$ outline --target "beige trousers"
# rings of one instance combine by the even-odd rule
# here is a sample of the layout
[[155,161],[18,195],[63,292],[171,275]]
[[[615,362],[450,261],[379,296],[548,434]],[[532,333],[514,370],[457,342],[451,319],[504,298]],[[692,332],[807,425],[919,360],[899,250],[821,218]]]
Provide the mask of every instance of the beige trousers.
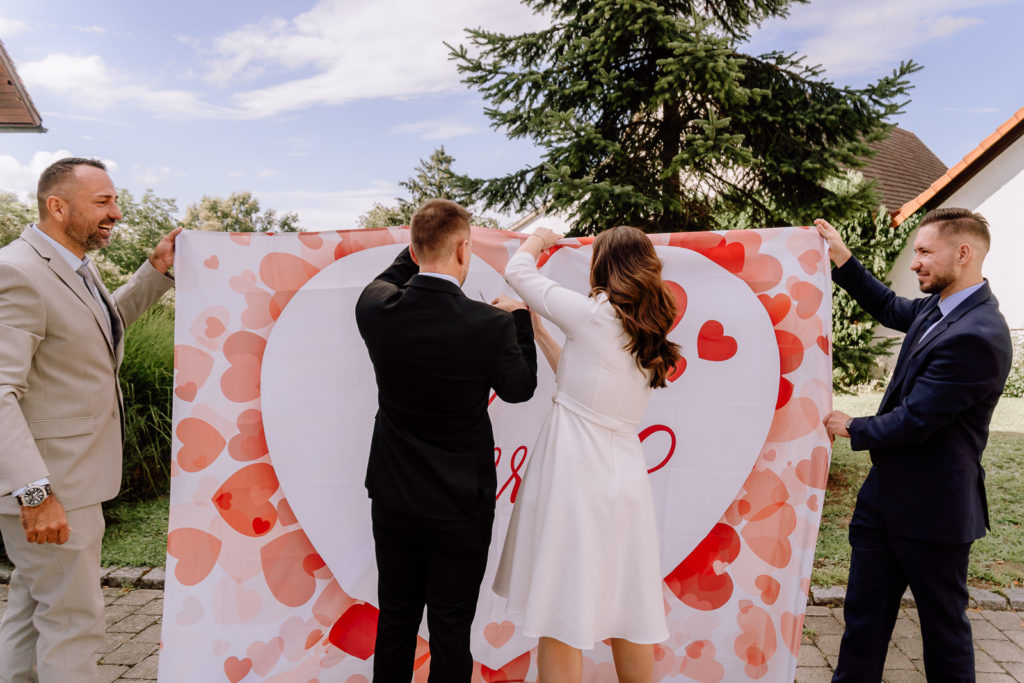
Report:
[[98,578],[104,523],[101,506],[98,504],[66,512],[72,533],[64,545],[27,543],[18,516],[0,514],[0,526],[6,551],[14,566],[10,581],[7,607],[0,625],[0,683],[98,683],[97,654],[104,642],[104,604]]

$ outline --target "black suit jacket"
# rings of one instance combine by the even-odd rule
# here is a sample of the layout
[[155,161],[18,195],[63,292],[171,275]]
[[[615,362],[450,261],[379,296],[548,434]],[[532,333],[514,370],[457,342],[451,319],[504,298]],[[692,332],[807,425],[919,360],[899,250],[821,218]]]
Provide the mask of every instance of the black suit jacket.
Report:
[[898,296],[869,273],[854,257],[833,272],[833,280],[849,292],[865,310],[887,327],[907,332],[894,371],[876,416],[854,419],[849,429],[853,450],[869,449],[873,466],[857,498],[858,515],[878,522],[897,535],[922,540],[965,544],[983,536],[989,523],[981,458],[987,442],[989,422],[1005,384],[1011,364],[1012,346],[1008,328],[987,282],[949,313],[920,342],[928,313],[939,304],[939,295],[909,300]]
[[468,298],[457,285],[435,277],[420,275],[406,248],[389,267],[364,289],[356,305],[356,320],[374,367],[378,389],[378,404],[366,478],[369,495],[376,502],[391,509],[439,519],[466,519],[478,516],[482,510],[493,511],[496,488],[493,433],[487,410],[492,387],[502,400],[512,403],[530,400],[536,387],[536,350],[529,313],[523,309],[511,314],[486,303]]

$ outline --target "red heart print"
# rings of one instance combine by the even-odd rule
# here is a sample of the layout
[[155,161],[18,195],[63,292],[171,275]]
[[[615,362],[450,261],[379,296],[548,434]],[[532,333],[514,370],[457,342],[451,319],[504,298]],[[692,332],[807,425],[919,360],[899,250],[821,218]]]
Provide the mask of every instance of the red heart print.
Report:
[[186,472],[197,472],[209,466],[220,454],[226,444],[226,440],[213,426],[199,418],[189,417],[181,420],[174,432],[181,442],[181,446],[177,454],[178,465]]
[[215,270],[219,267],[219,257],[215,254],[210,256],[206,259],[203,262],[206,267],[210,269]]
[[673,382],[683,375],[687,367],[687,360],[681,355],[673,370],[666,378],[669,382]]
[[502,647],[511,638],[514,633],[515,629],[513,622],[509,621],[504,621],[499,624],[495,622],[489,623],[484,629],[484,637],[493,647],[497,649]]
[[297,607],[306,603],[315,592],[316,584],[314,573],[323,563],[305,533],[300,529],[275,538],[260,549],[260,557],[264,578],[270,591],[281,603],[291,607]]
[[232,528],[244,535],[251,537],[258,537],[269,531],[277,521],[277,509],[269,500],[279,488],[279,483],[272,466],[266,463],[257,463],[242,468],[229,477],[213,495],[212,499],[219,514]]
[[785,318],[791,307],[791,300],[786,294],[780,293],[770,297],[768,294],[759,294],[758,298],[768,313],[774,327]]
[[198,390],[198,387],[195,382],[187,382],[174,388],[174,393],[177,397],[186,402],[190,402],[194,400]]
[[177,560],[174,570],[174,575],[181,584],[187,586],[196,585],[209,575],[219,556],[222,544],[221,540],[211,534],[199,529],[183,527],[172,530],[168,535],[167,553]]
[[328,636],[329,641],[341,650],[361,660],[366,660],[373,654],[379,613],[378,609],[366,603],[359,603],[352,606],[344,612],[334,624]]
[[224,663],[224,671],[228,679],[232,683],[237,683],[245,677],[249,673],[252,668],[252,661],[246,658],[240,660],[233,656],[226,659]]
[[665,284],[673,296],[676,306],[676,313],[672,324],[669,330],[671,332],[678,324],[685,313],[687,306],[687,296],[685,290],[678,283],[669,280],[665,280]]
[[702,326],[698,334],[698,356],[702,359],[710,361],[724,361],[733,357],[737,351],[737,342],[734,338],[725,334],[722,323],[715,320],[708,320]]
[[530,653],[529,651],[504,665],[498,670],[493,670],[481,664],[481,675],[485,683],[511,683],[525,680],[530,664]]
[[248,409],[239,414],[236,422],[239,432],[228,442],[228,452],[233,459],[244,462],[255,460],[267,454],[268,450],[263,425],[261,411],[256,409]]

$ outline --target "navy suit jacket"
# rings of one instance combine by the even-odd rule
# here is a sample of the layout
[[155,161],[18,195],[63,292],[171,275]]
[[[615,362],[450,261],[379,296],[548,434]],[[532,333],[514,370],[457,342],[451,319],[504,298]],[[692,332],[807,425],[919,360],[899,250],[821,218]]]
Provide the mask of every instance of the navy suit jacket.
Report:
[[874,277],[853,257],[833,272],[833,280],[851,294],[860,305],[883,325],[906,333],[893,374],[876,416],[854,419],[849,427],[852,449],[869,450],[873,466],[858,495],[856,517],[881,525],[895,535],[927,541],[966,543],[984,536],[989,523],[981,458],[987,442],[990,419],[1004,387],[1011,363],[1012,347],[1009,329],[987,282],[942,319],[921,342],[927,316],[939,304],[939,295],[915,299],[901,298]]
[[484,302],[468,298],[456,284],[438,278],[420,274],[407,249],[364,289],[356,305],[356,320],[374,368],[378,390],[378,408],[372,438],[366,480],[369,496],[388,509],[436,519],[469,519],[494,510],[496,485],[493,436],[488,410],[491,389],[509,403],[529,401],[536,387],[537,362],[530,312],[520,309],[511,314]]

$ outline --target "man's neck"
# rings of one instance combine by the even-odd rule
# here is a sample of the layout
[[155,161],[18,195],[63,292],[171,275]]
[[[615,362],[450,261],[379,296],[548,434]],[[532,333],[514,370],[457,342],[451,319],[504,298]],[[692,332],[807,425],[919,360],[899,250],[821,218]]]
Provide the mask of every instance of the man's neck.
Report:
[[80,246],[69,239],[65,233],[54,226],[41,221],[36,224],[38,229],[52,239],[66,248],[81,259],[85,259],[85,252]]
[[984,282],[984,278],[980,274],[969,278],[962,278],[948,287],[940,293],[940,299],[944,300],[948,297],[971,287],[975,286]]
[[446,264],[432,263],[422,263],[419,268],[419,272],[424,274],[429,273],[445,275],[455,278],[461,286],[462,282],[460,276],[461,274],[457,268],[448,266]]

